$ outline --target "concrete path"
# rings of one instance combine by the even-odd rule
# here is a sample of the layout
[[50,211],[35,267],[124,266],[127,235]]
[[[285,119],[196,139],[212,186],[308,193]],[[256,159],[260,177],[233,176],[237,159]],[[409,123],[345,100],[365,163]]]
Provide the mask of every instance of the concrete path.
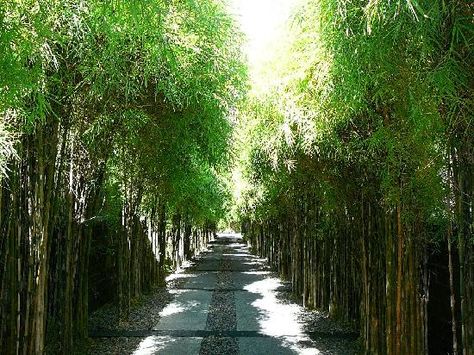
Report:
[[226,235],[222,234],[211,244],[209,252],[203,254],[188,272],[174,274],[174,278],[182,278],[181,286],[170,291],[175,294],[174,301],[163,309],[160,320],[153,330],[153,334],[143,339],[134,354],[318,354],[322,352],[317,343],[304,332],[303,323],[297,319],[302,307],[280,299],[281,292],[288,291],[288,285],[283,284],[269,269],[265,261],[250,254],[248,248],[242,241],[240,235]]

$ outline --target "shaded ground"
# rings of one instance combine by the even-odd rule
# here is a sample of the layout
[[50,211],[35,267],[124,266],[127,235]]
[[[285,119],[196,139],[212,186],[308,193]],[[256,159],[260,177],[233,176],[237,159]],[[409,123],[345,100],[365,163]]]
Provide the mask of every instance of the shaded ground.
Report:
[[[268,354],[355,354],[355,336],[349,329],[339,326],[320,312],[306,310],[289,299],[289,285],[281,281],[268,267],[265,261],[250,254],[246,245],[236,235],[220,235],[207,252],[202,254],[190,267],[169,277],[171,287],[158,290],[133,309],[129,324],[119,325],[111,319],[111,310],[103,310],[92,317],[91,335],[95,337],[89,353],[102,354]],[[116,325],[112,329],[107,327],[107,323]]]

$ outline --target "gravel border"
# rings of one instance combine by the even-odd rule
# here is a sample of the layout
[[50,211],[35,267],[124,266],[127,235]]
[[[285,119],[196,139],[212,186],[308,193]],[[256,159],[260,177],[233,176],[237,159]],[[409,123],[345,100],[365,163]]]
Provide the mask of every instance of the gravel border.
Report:
[[[184,278],[174,278],[165,282],[166,286],[155,287],[150,293],[143,295],[131,305],[128,322],[120,322],[118,306],[113,304],[108,304],[93,312],[89,317],[89,333],[92,334],[96,331],[104,330],[117,331],[122,331],[147,330],[151,329],[159,322],[160,314],[164,307],[170,303],[176,297],[170,291],[182,287],[187,280]],[[85,354],[92,354],[103,355],[112,354],[131,354],[136,350],[143,339],[138,337],[118,337],[114,338],[89,338]],[[195,257],[190,262],[189,266],[178,273],[190,274],[200,257]]]
[[[230,263],[224,259],[222,254],[227,250],[224,246],[221,250],[215,250],[220,253],[219,271],[217,275],[215,290],[212,295],[211,302],[209,306],[206,330],[223,331],[231,331],[237,329],[237,321],[234,292],[225,290],[234,288]],[[200,355],[217,354],[230,355],[239,354],[239,347],[237,338],[209,336],[202,339],[200,351]]]

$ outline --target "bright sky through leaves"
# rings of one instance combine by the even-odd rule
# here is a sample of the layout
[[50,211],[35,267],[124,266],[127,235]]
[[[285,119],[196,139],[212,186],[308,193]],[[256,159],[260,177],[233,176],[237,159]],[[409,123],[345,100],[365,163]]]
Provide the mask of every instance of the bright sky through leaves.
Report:
[[[249,61],[249,71],[253,84],[254,89],[262,87],[266,83],[271,81],[265,76],[263,68],[277,53],[278,45],[282,43],[282,40],[285,36],[285,24],[289,19],[295,5],[298,0],[229,0],[230,8],[240,25],[241,29],[246,35],[247,42],[244,49]],[[232,179],[234,186],[234,199],[239,202],[242,196],[242,192],[246,187],[240,171],[234,171]]]
[[251,71],[254,71],[262,62],[267,60],[273,56],[275,44],[278,44],[277,40],[283,36],[282,30],[285,23],[289,18],[293,7],[297,0],[231,0],[231,6],[232,10],[239,22],[243,31],[246,35],[248,41],[245,50],[248,57]]

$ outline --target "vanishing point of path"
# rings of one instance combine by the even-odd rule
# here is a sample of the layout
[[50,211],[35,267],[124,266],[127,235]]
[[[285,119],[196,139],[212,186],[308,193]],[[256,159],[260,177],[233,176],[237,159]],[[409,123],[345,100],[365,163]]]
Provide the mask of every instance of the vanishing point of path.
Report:
[[216,240],[210,244],[209,251],[204,253],[197,259],[195,264],[184,272],[173,275],[174,280],[180,279],[170,291],[175,297],[161,312],[159,321],[153,328],[142,331],[135,331],[127,336],[140,336],[144,337],[133,354],[296,354],[353,354],[355,335],[346,329],[339,327],[320,313],[305,311],[301,306],[289,301],[290,285],[281,281],[269,268],[264,259],[260,259],[250,254],[247,245],[243,243],[239,235],[220,234]]

